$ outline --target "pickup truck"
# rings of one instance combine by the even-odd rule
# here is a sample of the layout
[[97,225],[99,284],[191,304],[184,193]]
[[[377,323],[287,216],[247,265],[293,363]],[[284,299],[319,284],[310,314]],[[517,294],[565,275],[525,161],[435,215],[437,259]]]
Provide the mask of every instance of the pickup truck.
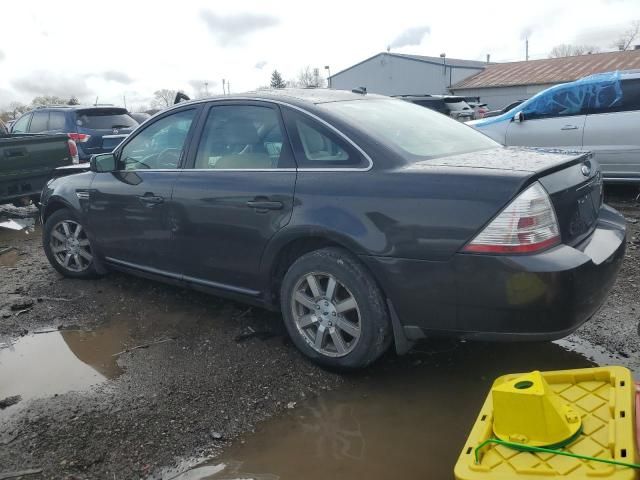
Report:
[[11,203],[18,206],[25,205],[31,200],[35,203],[39,201],[40,194],[47,181],[52,177],[55,169],[59,167],[78,163],[78,151],[75,142],[64,135],[58,134],[52,135],[4,134],[0,133],[0,204]]

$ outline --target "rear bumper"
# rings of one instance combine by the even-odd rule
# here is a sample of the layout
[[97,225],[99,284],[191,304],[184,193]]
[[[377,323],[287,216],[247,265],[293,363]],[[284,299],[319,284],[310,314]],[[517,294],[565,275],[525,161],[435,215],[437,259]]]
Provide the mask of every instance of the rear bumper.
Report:
[[448,262],[436,262],[376,257],[362,257],[375,275],[394,307],[407,338],[412,340],[427,336],[443,335],[484,340],[552,340],[568,335],[596,313],[614,283],[624,255],[626,246],[626,228],[623,216],[605,205],[594,233],[580,244],[573,247],[562,245],[536,255],[504,256],[457,254]]

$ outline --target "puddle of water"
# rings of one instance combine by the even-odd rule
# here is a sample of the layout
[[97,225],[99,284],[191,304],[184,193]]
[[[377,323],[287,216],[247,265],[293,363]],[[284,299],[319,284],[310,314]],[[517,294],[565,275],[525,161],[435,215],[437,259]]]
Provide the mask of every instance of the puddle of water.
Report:
[[72,391],[83,391],[108,379],[117,377],[122,371],[116,362],[117,358],[112,355],[122,350],[122,343],[130,339],[126,323],[112,323],[106,327],[92,331],[69,330],[49,332],[22,337],[13,343],[9,342],[0,349],[0,399],[20,395],[22,399],[19,403],[0,411],[0,419],[19,411],[29,399],[40,398]]
[[421,351],[385,366],[383,361],[371,368],[366,377],[356,378],[354,384],[333,392],[329,392],[261,425],[256,433],[235,444],[220,457],[192,470],[196,475],[203,466],[225,466],[221,472],[210,474],[203,470],[194,478],[203,479],[312,480],[365,478],[369,480],[396,478],[452,478],[453,467],[473,423],[494,379],[506,373],[588,367],[594,364],[581,355],[554,343],[522,344],[433,343],[418,347]]
[[11,248],[6,250],[0,249],[0,266],[11,267],[15,266],[19,258],[19,251],[15,249]]

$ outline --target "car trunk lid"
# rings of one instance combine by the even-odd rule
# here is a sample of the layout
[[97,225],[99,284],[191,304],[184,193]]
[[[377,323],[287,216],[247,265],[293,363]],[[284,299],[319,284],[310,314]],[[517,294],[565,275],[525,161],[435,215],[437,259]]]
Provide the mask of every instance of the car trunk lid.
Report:
[[410,168],[431,167],[453,167],[510,171],[516,175],[521,174],[524,180],[523,189],[536,180],[541,183],[550,196],[558,220],[563,244],[575,245],[591,234],[596,224],[603,201],[603,190],[602,177],[599,165],[588,152],[571,152],[554,149],[508,148],[499,148],[453,156],[427,160],[413,164]]

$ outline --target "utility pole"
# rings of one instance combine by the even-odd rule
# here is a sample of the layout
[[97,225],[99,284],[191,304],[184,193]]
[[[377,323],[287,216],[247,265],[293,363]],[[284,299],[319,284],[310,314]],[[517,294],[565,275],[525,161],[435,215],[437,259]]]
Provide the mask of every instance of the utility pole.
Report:
[[331,88],[331,76],[330,67],[331,66],[328,65],[324,66],[324,69],[327,70],[327,80],[328,88]]
[[226,93],[225,86],[226,81],[223,77],[222,81],[223,95],[227,94]]
[[124,108],[127,109],[126,102],[126,97],[124,94],[123,97]]
[[527,62],[529,59],[529,46],[528,35],[525,39],[525,58]]
[[209,95],[208,87],[208,83],[206,80],[204,83],[205,89],[205,93],[208,98]]

